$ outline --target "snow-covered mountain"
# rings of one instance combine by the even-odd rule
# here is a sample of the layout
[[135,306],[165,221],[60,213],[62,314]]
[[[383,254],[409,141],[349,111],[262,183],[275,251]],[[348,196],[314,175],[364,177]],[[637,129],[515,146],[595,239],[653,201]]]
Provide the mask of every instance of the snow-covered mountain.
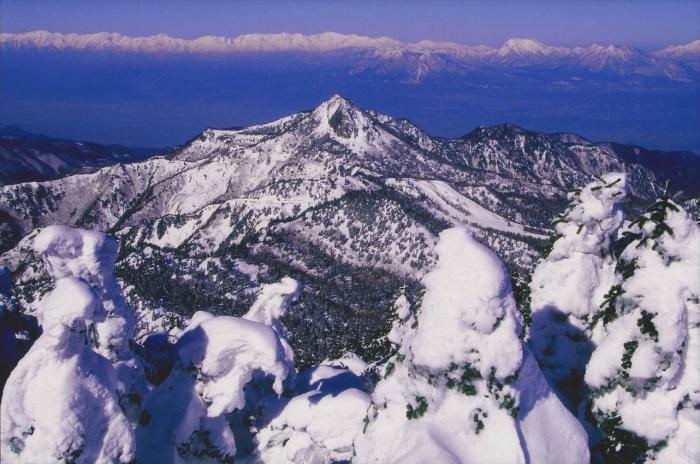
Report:
[[700,39],[699,39],[687,44],[677,45],[673,45],[656,52],[655,55],[662,57],[695,60],[700,59]]
[[190,40],[171,37],[165,34],[143,37],[130,37],[118,33],[69,34],[34,31],[23,33],[0,33],[0,46],[15,49],[172,54],[208,54],[223,55],[261,53],[341,53],[356,63],[353,72],[374,71],[407,73],[411,82],[418,82],[430,73],[449,72],[473,72],[473,68],[540,66],[579,70],[599,74],[652,76],[673,79],[687,79],[695,77],[699,41],[684,45],[672,46],[652,54],[627,46],[593,44],[587,47],[570,47],[550,46],[531,39],[517,38],[509,39],[500,48],[481,45],[465,45],[449,42],[420,41],[415,43],[404,43],[388,37],[370,37],[329,32],[311,35],[283,33],[275,34],[247,34],[234,37],[205,36]]
[[80,171],[87,171],[114,164],[141,161],[156,154],[159,150],[143,148],[133,148],[117,145],[105,145],[89,142],[60,139],[29,133],[15,126],[0,127],[0,162],[3,166],[0,170],[0,185],[45,180]]
[[[112,232],[122,240],[117,272],[133,305],[141,311],[141,334],[202,309],[230,315],[247,306],[259,285],[289,274],[304,284],[299,310],[286,315],[285,324],[292,329],[292,344],[302,365],[350,349],[372,359],[382,352],[370,342],[390,323],[385,307],[399,285],[406,284],[410,293],[420,290],[420,279],[436,260],[433,248],[440,231],[452,225],[464,225],[505,260],[515,280],[533,266],[549,233],[549,221],[562,207],[567,190],[610,171],[627,171],[632,199],[644,203],[657,195],[667,175],[674,176],[671,186],[686,173],[653,170],[641,156],[635,159],[617,152],[614,145],[593,143],[571,134],[541,134],[509,125],[479,128],[460,139],[447,140],[431,137],[409,122],[359,107],[337,95],[312,110],[294,114],[270,123],[235,130],[209,130],[170,153],[137,163],[112,165],[91,173],[73,175],[52,181],[10,185],[0,188],[3,261],[16,271],[19,299],[29,308],[43,287],[44,275],[27,255],[25,234],[53,223]],[[682,194],[686,197],[698,196],[697,187]]]

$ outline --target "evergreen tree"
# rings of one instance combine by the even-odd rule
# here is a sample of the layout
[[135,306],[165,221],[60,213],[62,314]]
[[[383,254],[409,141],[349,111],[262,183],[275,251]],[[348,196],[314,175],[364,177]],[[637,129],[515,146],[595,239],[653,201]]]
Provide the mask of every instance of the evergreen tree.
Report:
[[54,289],[40,302],[42,334],[12,372],[6,384],[0,411],[0,449],[4,462],[33,463],[53,462],[90,463],[124,463],[133,461],[135,457],[133,430],[118,404],[116,375],[111,362],[91,349],[89,323],[99,307],[99,299],[90,285],[80,278],[71,276],[58,279]]
[[[588,453],[585,432],[550,391],[534,360],[524,363],[529,356],[519,339],[521,325],[505,267],[496,256],[461,228],[442,231],[436,250],[439,257],[437,265],[423,280],[426,290],[419,305],[413,310],[401,294],[394,305],[396,318],[388,337],[396,351],[382,366],[382,378],[374,389],[365,427],[355,440],[355,462],[515,462],[523,460],[526,452],[534,462],[588,462]],[[543,442],[543,435],[554,441],[556,436],[569,443],[567,454]],[[525,396],[527,408],[520,414],[521,392]]]
[[662,462],[697,462],[700,458],[700,426],[696,418],[700,405],[700,229],[684,210],[665,195],[652,205],[624,231],[616,247],[619,253],[616,269],[620,281],[608,290],[602,310],[592,322],[593,341],[597,344],[586,370],[585,379],[591,390],[591,413],[604,435],[600,447],[605,460],[617,462],[657,461]]
[[554,220],[555,234],[545,255],[534,270],[531,281],[531,314],[532,322],[528,337],[528,342],[539,364],[549,381],[567,398],[569,408],[576,413],[585,399],[584,371],[593,348],[587,330],[592,320],[596,317],[605,298],[605,292],[618,282],[613,253],[613,244],[624,221],[622,201],[625,197],[626,181],[624,174],[611,173],[569,194],[570,203],[567,209]]

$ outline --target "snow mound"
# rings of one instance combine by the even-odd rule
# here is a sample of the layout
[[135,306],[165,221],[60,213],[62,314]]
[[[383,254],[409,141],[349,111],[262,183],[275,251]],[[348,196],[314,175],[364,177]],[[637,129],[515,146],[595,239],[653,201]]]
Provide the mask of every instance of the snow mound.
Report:
[[289,307],[292,302],[297,299],[301,291],[301,285],[295,280],[289,277],[285,277],[278,283],[264,285],[259,296],[248,312],[242,318],[270,326],[276,325],[276,322],[282,317]]
[[184,368],[194,367],[208,381],[201,386],[200,395],[207,405],[207,414],[212,417],[243,407],[244,397],[238,393],[250,381],[257,370],[274,377],[274,389],[278,394],[282,394],[282,383],[293,370],[293,360],[289,360],[276,332],[266,325],[230,316],[220,316],[208,320],[199,325],[197,329],[188,332],[178,342],[176,348]]
[[611,289],[603,318],[597,320],[593,332],[593,338],[597,345],[584,374],[593,397],[592,412],[601,427],[608,426],[611,430],[605,438],[605,446],[621,455],[663,462],[697,462],[700,458],[700,343],[700,228],[679,205],[663,196],[624,231],[622,242],[627,244],[619,257],[618,268],[621,283]]
[[[174,346],[179,360],[168,378],[152,392],[146,400],[140,427],[137,431],[137,446],[139,459],[148,462],[197,462],[206,458],[226,462],[231,461],[236,453],[236,441],[228,420],[231,414],[255,406],[247,403],[246,389],[257,382],[272,381],[272,389],[278,395],[282,395],[284,381],[295,375],[293,355],[289,345],[273,327],[255,321],[229,316],[215,317],[205,312],[197,312]],[[285,311],[273,304],[286,305],[285,298],[265,298],[253,314],[267,316],[281,314]],[[271,316],[268,320],[273,326],[277,321]],[[290,289],[292,284],[282,288]]]
[[545,374],[567,397],[573,411],[581,399],[582,377],[593,346],[586,332],[590,323],[599,311],[606,293],[618,278],[615,273],[616,262],[612,254],[612,245],[624,221],[622,202],[626,194],[626,179],[624,174],[612,173],[569,194],[570,204],[566,211],[555,220],[556,233],[551,250],[538,264],[532,276],[531,297],[532,324],[529,335],[529,344]]
[[521,361],[522,351],[517,335],[521,329],[507,273],[502,263],[493,252],[478,242],[463,228],[453,228],[442,233],[436,251],[440,258],[436,266],[424,279],[426,291],[421,308],[416,320],[418,326],[410,343],[413,364],[435,372],[445,371],[452,365],[471,364],[486,378],[493,368],[497,378],[502,379],[516,373]]
[[0,410],[0,447],[4,462],[32,463],[45,462],[108,463],[133,461],[135,457],[133,429],[119,406],[115,373],[111,362],[90,348],[88,324],[100,302],[91,286],[79,277],[71,276],[58,278],[55,288],[41,301],[43,333],[13,371],[7,381]]
[[[134,314],[122,296],[120,288],[113,274],[113,270],[118,254],[118,242],[113,238],[100,232],[90,231],[58,225],[53,225],[40,230],[32,242],[34,253],[43,259],[51,276],[59,281],[64,278],[73,277],[89,284],[96,296],[96,303],[90,319],[94,334],[95,351],[112,361],[116,370],[120,399],[130,403],[131,415],[137,417],[140,402],[147,389],[141,364],[136,360],[130,346],[134,337],[136,324]],[[53,309],[51,313],[45,314],[40,305],[37,317],[40,323],[47,318],[58,317]],[[70,293],[66,293],[66,298],[70,297]]]
[[282,398],[267,405],[264,423],[256,435],[257,451],[262,462],[279,463],[322,463],[344,461],[351,461],[353,454],[353,440],[362,427],[370,400],[369,396],[360,389],[361,379],[349,370],[341,368],[322,365],[305,371],[299,374],[295,390],[298,394],[290,399]]
[[[382,378],[375,387],[365,426],[355,440],[355,463],[425,463],[539,462],[588,463],[589,459],[586,433],[552,392],[532,359],[523,366],[525,349],[518,337],[520,321],[515,308],[509,280],[503,265],[491,251],[474,240],[463,228],[443,230],[436,248],[439,258],[437,265],[424,279],[426,292],[419,308],[412,308],[400,295],[393,308],[397,317],[391,332],[391,341],[397,346],[395,354],[382,366]],[[565,453],[550,446],[565,440],[570,444]]]

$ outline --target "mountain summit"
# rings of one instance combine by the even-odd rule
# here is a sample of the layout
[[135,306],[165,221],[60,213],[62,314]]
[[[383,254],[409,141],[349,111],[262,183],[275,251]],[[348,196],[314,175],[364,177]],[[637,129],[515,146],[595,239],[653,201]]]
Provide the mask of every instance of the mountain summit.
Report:
[[173,152],[136,163],[116,165],[51,181],[9,185],[0,188],[1,261],[13,269],[28,312],[41,286],[39,269],[25,275],[26,244],[21,237],[49,224],[61,224],[111,232],[120,238],[121,248],[116,274],[129,289],[129,300],[141,313],[142,335],[203,309],[227,315],[247,306],[259,286],[287,274],[304,283],[299,310],[289,313],[284,324],[294,329],[292,343],[302,365],[348,349],[373,359],[381,354],[371,342],[384,328],[388,315],[383,309],[401,282],[417,292],[420,278],[435,262],[434,246],[441,231],[452,225],[466,226],[476,238],[503,256],[515,281],[535,264],[549,231],[550,218],[561,209],[569,189],[611,171],[627,171],[632,199],[642,203],[658,193],[666,179],[685,182],[687,196],[700,193],[684,175],[695,166],[690,162],[678,171],[659,169],[643,149],[591,142],[570,134],[544,134],[509,125],[482,127],[459,139],[432,138],[408,121],[361,108],[337,94],[312,109],[263,124],[237,129],[209,129]]

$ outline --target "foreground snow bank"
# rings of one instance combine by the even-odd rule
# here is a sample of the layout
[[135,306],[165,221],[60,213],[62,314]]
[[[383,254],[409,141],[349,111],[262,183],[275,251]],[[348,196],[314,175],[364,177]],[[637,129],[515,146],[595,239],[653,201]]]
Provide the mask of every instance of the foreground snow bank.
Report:
[[132,427],[118,404],[116,375],[111,362],[91,349],[87,324],[99,309],[99,300],[93,288],[80,277],[67,276],[58,279],[54,289],[40,303],[43,333],[13,371],[6,384],[0,409],[1,437],[0,448],[4,462],[32,463],[49,462],[103,463],[130,462],[136,457]]
[[[493,253],[475,240],[462,228],[443,231],[438,246],[439,263],[425,278],[426,291],[420,308],[413,312],[402,299],[395,305],[397,316],[390,340],[398,345],[395,355],[383,366],[383,379],[376,385],[364,430],[355,440],[355,462],[405,463],[558,462],[588,463],[589,459],[586,435],[581,426],[552,393],[537,366],[531,360],[523,366],[524,348],[518,337],[521,322],[516,311],[509,280],[503,265]],[[565,442],[567,447],[550,445]]]
[[611,173],[569,194],[570,204],[566,211],[555,220],[555,240],[549,253],[538,264],[532,276],[531,287],[532,324],[529,335],[529,344],[546,376],[568,399],[571,410],[576,410],[579,403],[585,400],[582,377],[594,346],[586,332],[589,325],[598,312],[607,292],[618,280],[615,270],[616,262],[612,254],[612,246],[625,217],[622,204],[626,194],[626,179],[624,174]]
[[620,254],[617,267],[621,283],[610,289],[603,316],[596,321],[591,334],[597,346],[586,369],[585,378],[593,396],[592,413],[605,434],[602,452],[617,459],[633,460],[643,458],[665,463],[700,462],[700,228],[680,206],[665,197],[655,203],[625,230],[622,244],[626,245]]
[[362,390],[363,381],[359,375],[344,367],[322,365],[302,371],[297,378],[293,397],[270,401],[265,406],[265,413],[261,421],[262,425],[256,436],[257,446],[256,455],[262,462],[277,463],[325,463],[351,460],[353,455],[353,440],[362,427],[370,400],[369,395]]
[[[294,377],[294,361],[292,349],[282,335],[282,327],[278,320],[299,292],[299,283],[286,277],[281,283],[266,286],[246,317],[218,316],[202,311],[196,313],[177,341],[175,351],[178,361],[167,379],[147,397],[137,434],[138,459],[148,462],[178,463],[207,461],[218,462],[231,462],[237,451],[236,438],[229,422],[233,413],[241,415],[248,409],[256,409],[255,398],[251,401],[251,390],[260,389],[263,393],[267,384],[277,396],[283,394],[285,381]],[[238,430],[242,435],[248,434],[246,430]]]

